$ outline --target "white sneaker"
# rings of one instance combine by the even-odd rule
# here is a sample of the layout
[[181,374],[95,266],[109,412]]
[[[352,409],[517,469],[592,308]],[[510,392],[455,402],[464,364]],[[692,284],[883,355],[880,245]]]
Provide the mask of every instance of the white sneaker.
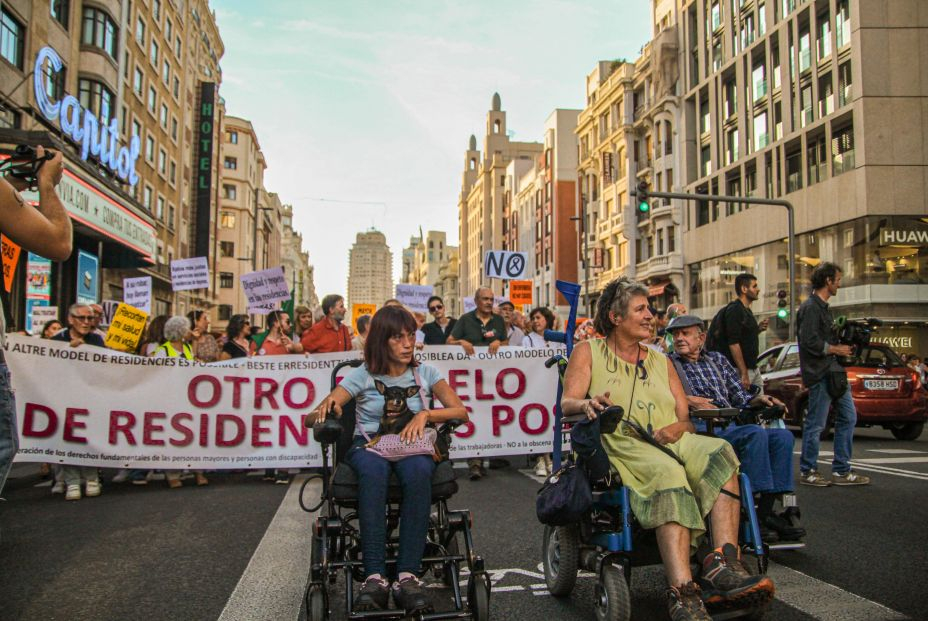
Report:
[[86,482],[86,491],[85,493],[87,497],[95,497],[101,495],[101,485],[99,480],[91,480]]
[[116,475],[113,476],[112,481],[114,483],[122,483],[128,480],[130,474],[128,469],[123,469],[118,471]]
[[62,481],[56,481],[51,488],[51,494],[64,494],[66,490],[66,484]]
[[69,501],[81,499],[81,489],[79,484],[74,484],[70,485],[67,485],[67,489],[65,499]]
[[547,476],[548,473],[546,465],[543,459],[541,457],[536,463],[534,470],[534,473],[536,476],[543,477]]

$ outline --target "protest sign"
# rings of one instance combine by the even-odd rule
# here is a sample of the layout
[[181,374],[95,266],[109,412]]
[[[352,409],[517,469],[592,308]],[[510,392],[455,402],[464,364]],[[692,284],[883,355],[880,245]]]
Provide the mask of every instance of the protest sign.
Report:
[[98,257],[82,250],[78,250],[77,263],[77,279],[76,302],[83,304],[96,304],[98,300],[99,262]]
[[[476,309],[476,304],[473,298],[469,297],[463,299],[463,308],[465,313],[470,312]],[[494,296],[494,306],[497,307],[503,302],[507,300],[507,298],[500,296]]]
[[281,266],[270,269],[248,273],[239,277],[242,284],[250,312],[258,312],[256,308],[267,308],[269,304],[272,305],[264,314],[274,309],[273,304],[291,299],[289,288]]
[[433,295],[433,287],[428,285],[397,284],[395,290],[395,296],[397,300],[407,307],[410,311],[427,313],[427,302],[429,297]]
[[377,309],[377,306],[372,304],[352,304],[352,321],[351,325],[356,334],[357,332],[357,319],[361,316],[367,314],[373,316]]
[[0,253],[2,256],[3,281],[5,292],[10,293],[13,279],[16,269],[21,251],[21,247],[4,235],[0,235]]
[[517,308],[524,305],[531,305],[533,301],[532,290],[533,284],[531,280],[511,280],[509,283],[509,301]]
[[[241,359],[209,364],[177,358],[144,358],[88,346],[72,348],[67,344],[11,335],[7,355],[13,379],[21,441],[17,461],[127,468],[212,469],[319,466],[322,454],[302,420],[329,391],[331,371],[339,362],[357,357],[357,352]],[[561,349],[502,348],[494,356],[482,347],[470,358],[457,346],[426,346],[416,358],[436,367],[467,408],[471,421],[458,428],[451,449],[452,458],[551,452],[557,380],[556,369],[546,369],[543,362]],[[55,377],[56,390],[48,391],[48,377]]]
[[120,303],[119,301],[109,300],[105,300],[100,304],[103,310],[103,314],[98,328],[102,331],[106,332],[111,322]]
[[124,303],[119,303],[106,335],[105,343],[106,347],[125,352],[133,352],[137,347],[147,319],[148,314],[141,310]]
[[27,278],[26,299],[33,299],[50,300],[51,286],[50,278],[51,276],[51,261],[33,253],[29,252],[27,256]]
[[174,260],[170,263],[172,286],[173,291],[179,291],[209,288],[209,269],[206,257],[195,257],[191,258]]
[[58,307],[41,305],[32,307],[30,316],[31,322],[31,328],[30,333],[34,335],[39,335],[46,322],[58,319]]
[[485,275],[492,278],[507,279],[515,279],[523,277],[526,269],[527,261],[527,253],[523,252],[510,252],[506,251],[488,250],[485,255]]
[[145,277],[129,278],[123,278],[124,302],[129,305],[151,314],[151,303],[152,281],[150,276]]

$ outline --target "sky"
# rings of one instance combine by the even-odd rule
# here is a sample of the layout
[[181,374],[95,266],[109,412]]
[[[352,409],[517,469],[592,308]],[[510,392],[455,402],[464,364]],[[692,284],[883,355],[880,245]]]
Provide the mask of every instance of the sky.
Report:
[[346,293],[348,254],[357,233],[373,227],[383,232],[394,256],[394,282],[401,277],[401,252],[418,229],[446,231],[450,246],[458,243],[457,205],[469,136],[475,134],[480,147],[493,92],[499,92],[513,141],[541,141],[544,121],[555,108],[583,108],[585,79],[599,60],[636,59],[650,35],[648,1],[482,0],[338,0],[212,0],[224,47],[221,90],[228,114],[251,120],[266,160],[265,187],[294,207],[294,228],[301,233],[315,271],[316,294]]

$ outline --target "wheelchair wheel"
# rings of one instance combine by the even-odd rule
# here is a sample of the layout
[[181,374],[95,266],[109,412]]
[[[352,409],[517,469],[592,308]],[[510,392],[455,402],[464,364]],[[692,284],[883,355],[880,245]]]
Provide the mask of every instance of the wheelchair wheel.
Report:
[[489,618],[489,610],[490,588],[489,579],[485,572],[480,572],[475,574],[471,574],[468,579],[467,588],[467,601],[472,617],[473,621],[487,621]]
[[328,609],[327,594],[324,585],[318,584],[310,584],[305,598],[307,621],[326,621],[328,618]]
[[598,621],[628,621],[631,617],[631,604],[629,590],[623,571],[614,565],[606,565],[603,569],[602,574],[596,588],[596,617]]
[[579,529],[577,525],[553,527],[545,525],[543,545],[543,565],[546,583],[551,594],[555,596],[568,596],[572,591],[576,582],[579,565],[579,558],[580,540]]

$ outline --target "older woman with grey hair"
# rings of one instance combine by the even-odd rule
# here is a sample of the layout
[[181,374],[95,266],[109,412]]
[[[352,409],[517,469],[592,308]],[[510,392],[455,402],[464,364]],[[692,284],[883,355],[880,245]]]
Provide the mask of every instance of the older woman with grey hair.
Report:
[[[152,357],[182,357],[188,360],[193,360],[193,354],[190,346],[186,341],[190,335],[191,329],[190,321],[187,317],[179,315],[170,317],[164,324],[164,332],[165,342],[156,349]],[[181,470],[166,470],[166,478],[171,489],[182,487]],[[201,470],[194,471],[197,485],[208,485],[208,480]]]
[[[771,599],[775,588],[769,577],[750,575],[740,560],[738,533],[740,511],[738,472],[739,463],[733,448],[722,439],[696,435],[690,419],[686,393],[671,361],[663,354],[641,344],[650,335],[653,318],[648,304],[648,287],[623,277],[606,285],[598,302],[594,325],[602,337],[578,343],[572,352],[565,377],[561,405],[564,415],[584,414],[591,420],[613,403],[624,408],[623,422],[611,433],[602,434],[602,442],[611,464],[629,489],[630,505],[643,528],[654,529],[669,584],[667,595],[670,617],[676,621],[709,619],[702,600],[714,603],[751,599],[759,601]],[[706,534],[706,520],[711,520],[712,552],[698,560],[703,567],[697,584],[693,579],[689,557]],[[644,441],[639,434],[647,434],[671,453],[673,457]]]

